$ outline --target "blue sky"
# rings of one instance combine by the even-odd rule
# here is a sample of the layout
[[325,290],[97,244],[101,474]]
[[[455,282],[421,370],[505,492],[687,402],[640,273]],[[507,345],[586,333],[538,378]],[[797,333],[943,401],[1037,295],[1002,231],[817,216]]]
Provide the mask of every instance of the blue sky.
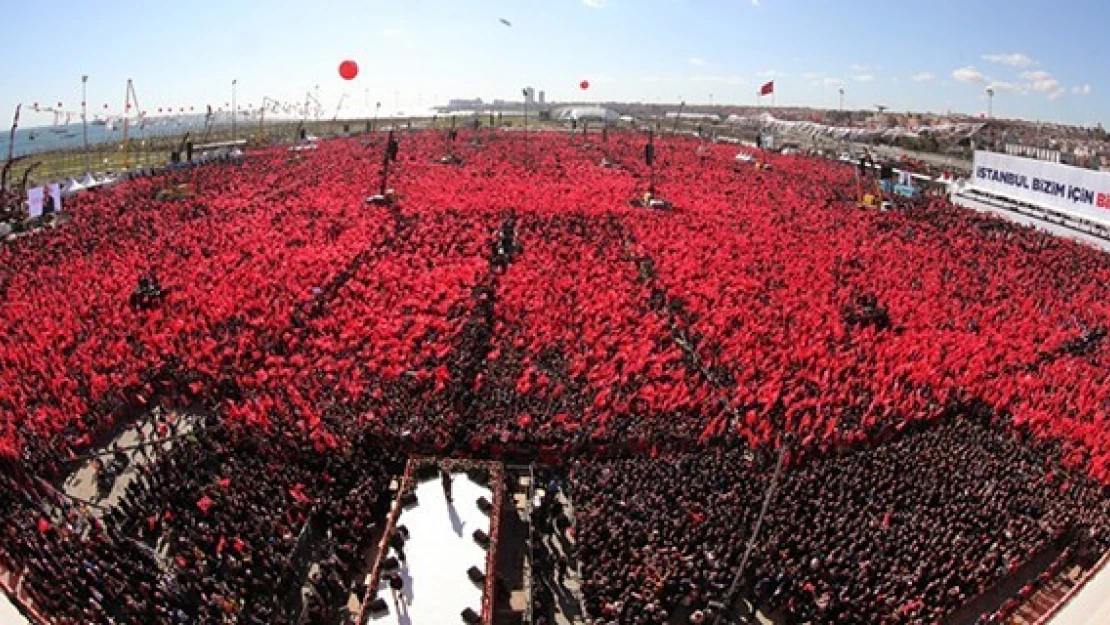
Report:
[[[121,110],[126,78],[133,78],[142,108],[222,106],[231,99],[231,79],[238,79],[238,104],[258,106],[264,95],[281,101],[301,101],[316,84],[329,115],[345,92],[347,110],[381,100],[384,110],[411,109],[454,97],[518,98],[523,84],[546,90],[549,99],[676,101],[752,104],[759,83],[776,80],[776,102],[836,108],[841,85],[850,109],[883,104],[898,110],[955,111],[976,114],[986,109],[985,87],[995,85],[995,115],[1091,124],[1104,121],[1110,100],[1110,46],[1102,42],[1110,10],[1106,0],[914,0],[910,2],[801,0],[327,0],[145,2],[60,0],[51,2],[10,2],[0,8],[7,30],[0,42],[0,114],[4,128],[17,102],[62,103],[67,111],[80,108],[80,76],[88,73],[90,110]],[[350,83],[339,79],[336,66],[347,57],[360,63],[360,76]],[[51,122],[49,115],[27,113],[23,125]],[[592,83],[585,95],[577,88],[582,78]]]

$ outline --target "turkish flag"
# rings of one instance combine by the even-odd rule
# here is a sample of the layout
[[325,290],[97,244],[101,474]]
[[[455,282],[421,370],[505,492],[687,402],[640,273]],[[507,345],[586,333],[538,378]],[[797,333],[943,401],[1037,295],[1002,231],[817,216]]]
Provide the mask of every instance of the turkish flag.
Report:
[[760,96],[771,95],[774,91],[774,80],[765,83],[761,86],[760,91]]

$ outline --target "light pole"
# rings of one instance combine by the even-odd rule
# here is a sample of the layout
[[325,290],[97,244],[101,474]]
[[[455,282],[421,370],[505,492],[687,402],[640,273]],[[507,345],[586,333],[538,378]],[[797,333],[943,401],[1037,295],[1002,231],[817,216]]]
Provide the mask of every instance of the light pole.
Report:
[[995,91],[992,85],[986,88],[986,93],[988,102],[987,115],[988,119],[993,118],[993,99]]
[[82,124],[83,146],[83,161],[85,172],[88,173],[89,169],[88,141],[87,128],[87,85],[88,75],[82,75]]
[[232,103],[231,108],[233,141],[237,141],[237,114],[236,93],[237,79],[232,79]]
[[523,107],[523,127],[526,156],[529,156],[528,147],[529,149],[528,138],[528,103],[529,87],[522,88],[522,95],[524,96]]
[[844,88],[840,86],[839,91],[839,111],[843,113],[844,107]]
[[528,122],[528,87],[522,89],[522,94],[524,98],[523,103],[523,129],[525,133],[525,137],[527,138]]

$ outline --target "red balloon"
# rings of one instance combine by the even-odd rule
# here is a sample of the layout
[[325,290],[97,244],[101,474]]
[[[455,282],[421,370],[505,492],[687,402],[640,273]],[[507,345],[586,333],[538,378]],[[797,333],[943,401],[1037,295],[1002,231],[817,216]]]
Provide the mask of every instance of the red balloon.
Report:
[[358,67],[357,63],[351,60],[344,60],[339,66],[339,73],[342,78],[346,80],[352,80],[358,75]]
[[580,89],[584,90],[588,89],[590,85],[588,80],[582,80],[580,83]]

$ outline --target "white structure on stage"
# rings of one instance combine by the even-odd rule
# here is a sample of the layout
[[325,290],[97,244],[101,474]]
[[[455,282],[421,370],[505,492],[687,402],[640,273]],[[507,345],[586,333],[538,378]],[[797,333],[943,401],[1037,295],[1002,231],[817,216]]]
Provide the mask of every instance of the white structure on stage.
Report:
[[[478,498],[492,499],[491,489],[473,483],[465,473],[453,473],[452,502],[448,503],[439,478],[418,484],[415,493],[419,504],[402,512],[396,524],[408,528],[409,538],[404,547],[407,562],[401,564],[400,573],[405,585],[399,603],[395,601],[386,576],[382,573],[378,596],[388,604],[389,614],[372,615],[369,622],[379,625],[447,625],[463,623],[461,613],[468,608],[481,615],[484,589],[470,580],[467,571],[473,566],[487,575],[487,551],[474,540],[473,533],[479,529],[488,535],[491,527],[491,519],[478,508]],[[391,550],[388,556],[396,558],[397,553]]]
[[1080,587],[1076,591],[1075,595],[1067,599],[1063,607],[1048,621],[1048,625],[1104,625],[1110,622],[1110,566],[1107,566],[1108,558],[1104,557],[1095,569],[1096,573]]
[[19,612],[18,608],[14,605],[6,594],[0,591],[0,625],[29,625],[29,621]]

